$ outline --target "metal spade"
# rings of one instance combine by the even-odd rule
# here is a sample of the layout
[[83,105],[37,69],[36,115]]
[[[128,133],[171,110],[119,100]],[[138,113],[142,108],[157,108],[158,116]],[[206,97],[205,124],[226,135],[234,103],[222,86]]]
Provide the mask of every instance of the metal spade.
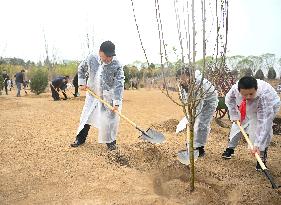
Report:
[[[178,159],[182,164],[189,165],[190,163],[189,156],[190,158],[190,152],[189,154],[188,150],[182,150],[178,152]],[[197,160],[199,156],[199,152],[198,150],[194,150],[194,158],[195,162]]]

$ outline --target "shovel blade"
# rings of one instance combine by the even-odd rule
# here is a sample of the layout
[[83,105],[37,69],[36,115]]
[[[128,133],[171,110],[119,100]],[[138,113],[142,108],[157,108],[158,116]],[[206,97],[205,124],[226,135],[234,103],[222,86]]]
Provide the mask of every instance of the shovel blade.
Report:
[[159,144],[164,142],[165,140],[165,138],[163,134],[151,128],[149,128],[146,132],[141,134],[140,138],[153,144]]
[[272,176],[266,168],[265,170],[263,170],[264,173],[270,182],[272,186],[273,189],[277,189],[281,187],[277,185]]
[[[189,165],[190,163],[189,157],[190,155],[188,151],[186,150],[182,150],[178,152],[178,159],[182,164]],[[197,160],[199,155],[199,151],[198,150],[194,150],[194,158],[195,162]]]

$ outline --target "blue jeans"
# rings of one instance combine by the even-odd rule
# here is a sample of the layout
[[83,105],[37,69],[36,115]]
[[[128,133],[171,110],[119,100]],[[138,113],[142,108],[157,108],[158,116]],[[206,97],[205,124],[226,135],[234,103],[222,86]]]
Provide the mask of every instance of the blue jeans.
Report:
[[20,97],[21,83],[17,82],[16,81],[17,93],[17,97]]

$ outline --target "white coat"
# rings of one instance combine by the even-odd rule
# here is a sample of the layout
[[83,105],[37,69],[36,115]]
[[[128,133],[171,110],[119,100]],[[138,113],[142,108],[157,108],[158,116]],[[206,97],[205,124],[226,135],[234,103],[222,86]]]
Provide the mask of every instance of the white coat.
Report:
[[[118,105],[119,107],[120,112],[122,108],[122,100],[124,88],[124,73],[123,68],[115,56],[111,63],[107,64],[101,63],[100,58],[96,55],[89,55],[86,60],[82,61],[78,68],[78,85],[87,85],[93,91],[103,99],[113,106]],[[99,129],[98,143],[110,143],[117,139],[116,138],[117,133],[120,119],[118,115],[109,109],[99,101],[88,93],[87,93],[82,113],[80,119],[80,124],[77,131],[77,134],[82,130],[85,124],[89,124]],[[88,78],[87,83],[86,80],[87,76]]]
[[[205,146],[207,139],[208,136],[211,130],[210,125],[212,119],[218,103],[218,94],[213,85],[206,79],[204,79],[203,82],[202,86],[202,90],[204,93],[204,95],[200,101],[200,102],[196,109],[197,113],[201,113],[196,117],[194,125],[194,133],[195,137],[194,144],[195,148],[203,146]],[[177,133],[183,129],[186,125],[188,123],[188,119],[184,117],[180,122],[178,126],[177,127],[176,133]],[[196,85],[200,85],[202,77],[200,71],[195,71],[195,75]],[[187,94],[186,90],[181,87],[180,88],[180,94],[181,98],[185,103],[187,100]]]
[[[246,129],[253,144],[257,147],[263,152],[269,145],[273,135],[272,127],[274,118],[278,112],[280,105],[280,98],[272,86],[266,82],[261,80],[257,80],[257,84],[258,88],[256,93],[256,97],[252,100],[247,100],[246,105],[246,119],[242,123]],[[235,83],[227,94],[225,98],[225,102],[229,110],[230,120],[235,121],[240,119],[240,113],[237,107],[241,104],[242,96],[238,90],[238,83]],[[230,134],[230,140],[239,132],[239,128],[233,124]]]

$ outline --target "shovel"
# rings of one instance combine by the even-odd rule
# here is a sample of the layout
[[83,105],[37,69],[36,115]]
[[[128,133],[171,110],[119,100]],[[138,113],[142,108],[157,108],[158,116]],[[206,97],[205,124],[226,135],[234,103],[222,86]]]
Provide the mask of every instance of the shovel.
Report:
[[[190,152],[189,154],[188,149],[185,150],[183,150],[179,151],[177,157],[178,155],[178,160],[183,164],[187,165],[187,167],[190,163],[190,159],[189,161]],[[187,118],[185,117],[184,116],[177,126],[176,130],[176,134],[177,134],[186,128],[186,127],[189,122]],[[198,159],[199,155],[199,151],[194,149],[194,160],[196,161]],[[185,146],[188,148],[188,144]]]
[[[280,186],[277,185],[274,180],[266,166],[264,164],[260,157],[256,152],[255,155],[255,156],[262,169],[262,170],[271,184],[273,189],[278,189]],[[253,150],[253,145],[248,136],[245,132],[243,128],[240,123],[240,121],[236,121],[236,123],[240,129],[240,130],[247,142],[251,150],[252,148]]]
[[[137,126],[136,123],[135,123],[119,112],[120,111],[115,110],[114,112],[118,114],[120,117],[124,119],[138,130],[142,133],[140,137],[140,138],[153,144],[159,144],[164,142],[165,138],[163,134],[151,128],[150,128],[146,131],[144,131]],[[102,99],[92,91],[88,88],[85,90],[88,91],[91,95],[97,99],[106,106],[110,109],[113,110],[113,108],[109,103]]]
[[[186,145],[187,149],[185,150],[181,150],[179,151],[177,157],[178,155],[178,160],[183,164],[187,165],[187,167],[190,163],[190,154],[188,150],[189,145],[187,143],[187,147]],[[198,159],[199,155],[199,150],[195,150],[194,148],[194,161],[196,161]]]
[[[189,154],[188,150],[182,150],[178,152],[178,160],[183,164],[184,164],[188,166],[190,163],[190,152]],[[199,152],[198,150],[194,150],[194,161],[196,161],[197,160],[199,156]]]

